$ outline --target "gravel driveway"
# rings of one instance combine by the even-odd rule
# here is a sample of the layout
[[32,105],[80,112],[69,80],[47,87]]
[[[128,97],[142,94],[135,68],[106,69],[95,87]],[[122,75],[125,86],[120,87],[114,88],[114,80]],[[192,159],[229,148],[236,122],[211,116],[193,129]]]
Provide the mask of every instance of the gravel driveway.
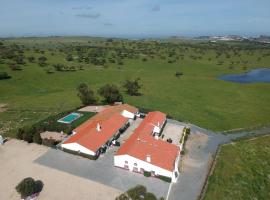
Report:
[[94,181],[114,188],[119,190],[124,191],[139,184],[146,186],[148,190],[154,194],[159,197],[165,197],[169,188],[169,184],[160,180],[156,178],[147,178],[140,174],[133,173],[113,166],[113,157],[115,149],[111,148],[104,156],[95,161],[90,160],[82,157],[69,154],[59,150],[52,149],[34,161],[36,163],[55,169],[66,172],[70,174]]

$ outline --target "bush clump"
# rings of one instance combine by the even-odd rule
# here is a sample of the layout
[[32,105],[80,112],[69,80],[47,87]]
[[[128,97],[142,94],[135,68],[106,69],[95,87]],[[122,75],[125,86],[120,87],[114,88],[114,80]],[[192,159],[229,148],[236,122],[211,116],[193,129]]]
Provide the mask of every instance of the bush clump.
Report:
[[5,72],[0,72],[0,80],[9,79],[11,78],[11,76],[7,74],[9,73]]
[[163,175],[159,175],[156,177],[166,182],[170,182],[169,183],[172,181],[170,177],[162,176]]
[[144,176],[146,177],[150,177],[151,176],[151,172],[145,171],[144,172]]
[[146,187],[145,187],[141,185],[139,185],[135,186],[135,187],[128,190],[127,193],[131,199],[141,199],[142,196],[146,196],[144,195],[148,192],[147,191]]
[[33,178],[29,177],[24,179],[16,186],[16,190],[21,196],[23,198],[33,195],[33,194],[41,192],[43,185],[42,181],[35,181]]
[[[116,200],[157,200],[156,196],[152,193],[148,192],[147,191],[146,187],[145,187],[141,185],[134,186],[136,187],[131,188],[126,192],[117,197],[116,196]],[[164,199],[161,196],[160,200]]]

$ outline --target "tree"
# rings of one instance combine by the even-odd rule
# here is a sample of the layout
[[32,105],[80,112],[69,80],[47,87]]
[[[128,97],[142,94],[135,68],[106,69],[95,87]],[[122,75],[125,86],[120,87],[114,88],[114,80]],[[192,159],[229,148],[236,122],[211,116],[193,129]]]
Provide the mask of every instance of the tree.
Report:
[[73,56],[70,54],[69,53],[66,57],[66,60],[69,61],[73,61]]
[[183,75],[183,72],[181,72],[177,71],[175,74],[176,77],[179,77]]
[[40,63],[41,62],[45,63],[47,60],[48,59],[44,56],[40,56],[38,59]]
[[[152,193],[147,192],[147,188],[141,185],[134,186],[136,187],[131,188],[124,193],[117,197],[116,196],[116,200],[157,200],[156,196]],[[163,196],[162,198],[161,196],[160,200],[164,200]]]
[[152,193],[147,192],[144,197],[144,200],[157,200],[156,196]]
[[30,56],[29,55],[28,60],[30,63],[34,63],[35,61],[35,57],[34,56]]
[[79,97],[83,105],[88,105],[92,104],[96,102],[96,98],[94,96],[94,92],[90,89],[88,87],[85,83],[81,83],[77,88],[78,93],[78,97]]
[[31,195],[35,193],[37,189],[35,180],[33,178],[29,177],[24,179],[16,186],[16,191],[22,195],[20,196],[24,198]]
[[0,80],[5,79],[10,79],[11,78],[10,74],[9,76],[7,72],[0,72]]
[[140,95],[139,90],[140,88],[141,90],[142,84],[140,84],[140,78],[136,78],[136,79],[132,81],[133,80],[129,80],[127,79],[123,85],[124,88],[126,88],[126,92],[130,95],[132,96],[136,96]]
[[107,84],[105,85],[99,89],[98,93],[103,97],[104,97],[105,101],[108,103],[120,102],[123,101],[123,97],[119,90],[117,86],[112,84],[113,85]]
[[47,58],[45,56],[41,56],[37,59],[39,60],[39,65],[42,67],[47,65],[46,60],[47,62]]
[[126,193],[121,194],[120,196],[116,197],[116,199],[114,200],[130,200],[130,199]]

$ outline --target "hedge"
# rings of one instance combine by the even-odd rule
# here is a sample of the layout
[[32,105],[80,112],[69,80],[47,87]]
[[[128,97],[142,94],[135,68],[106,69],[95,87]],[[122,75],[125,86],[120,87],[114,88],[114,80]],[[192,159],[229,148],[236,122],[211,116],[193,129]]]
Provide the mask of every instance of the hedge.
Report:
[[162,176],[163,175],[160,175],[156,176],[156,177],[166,182],[170,182],[169,183],[171,182],[171,178],[170,177]]

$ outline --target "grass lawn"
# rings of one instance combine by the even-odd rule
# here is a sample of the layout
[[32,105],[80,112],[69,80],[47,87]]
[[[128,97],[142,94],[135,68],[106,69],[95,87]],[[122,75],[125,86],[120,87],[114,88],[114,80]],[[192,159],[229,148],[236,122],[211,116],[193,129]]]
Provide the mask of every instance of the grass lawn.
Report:
[[270,199],[270,135],[249,140],[244,140],[228,145],[223,146],[217,160],[217,164],[212,175],[209,179],[209,183],[204,200],[223,199],[232,199],[236,200],[241,199]]
[[[248,70],[261,67],[270,67],[270,56],[263,56],[260,60],[256,59],[263,54],[268,53],[270,50],[252,50],[253,54],[251,56],[250,51],[240,50],[240,55],[234,56],[230,50],[230,58],[226,58],[223,54],[220,58],[216,58],[215,50],[205,48],[200,54],[197,50],[179,42],[179,46],[188,49],[183,52],[184,58],[172,63],[155,56],[144,62],[141,58],[135,59],[124,59],[124,66],[113,63],[108,63],[107,67],[99,67],[92,64],[80,63],[73,61],[69,62],[65,60],[65,54],[57,50],[58,46],[70,45],[75,43],[79,45],[88,45],[90,40],[94,44],[100,41],[89,38],[54,38],[52,39],[23,39],[5,40],[4,44],[9,45],[13,43],[24,45],[26,49],[24,53],[26,57],[32,55],[37,58],[42,55],[48,58],[48,67],[60,63],[77,66],[82,65],[85,69],[72,72],[55,72],[51,74],[46,73],[46,67],[41,67],[36,63],[26,63],[21,71],[13,71],[9,68],[7,63],[0,64],[0,71],[7,71],[13,78],[0,81],[0,103],[8,104],[8,111],[0,113],[0,125],[13,129],[29,123],[33,123],[50,115],[66,110],[72,109],[80,105],[76,90],[79,83],[85,82],[95,91],[106,83],[113,83],[119,86],[124,94],[124,98],[127,103],[140,107],[162,111],[177,119],[193,123],[206,128],[218,131],[269,124],[270,106],[270,84],[263,83],[249,84],[242,84],[226,82],[217,78],[223,74],[244,72],[243,65]],[[142,96],[128,96],[121,87],[123,80],[140,77],[143,83]],[[45,49],[45,54],[37,53],[29,48],[34,46]],[[174,76],[176,71],[180,71],[185,74],[178,78]],[[202,56],[198,59],[192,59],[191,55]],[[233,60],[235,63],[233,68],[228,68]],[[217,64],[221,59],[225,63],[221,65]],[[164,47],[163,55],[168,50]],[[244,60],[249,62],[243,64]]]

